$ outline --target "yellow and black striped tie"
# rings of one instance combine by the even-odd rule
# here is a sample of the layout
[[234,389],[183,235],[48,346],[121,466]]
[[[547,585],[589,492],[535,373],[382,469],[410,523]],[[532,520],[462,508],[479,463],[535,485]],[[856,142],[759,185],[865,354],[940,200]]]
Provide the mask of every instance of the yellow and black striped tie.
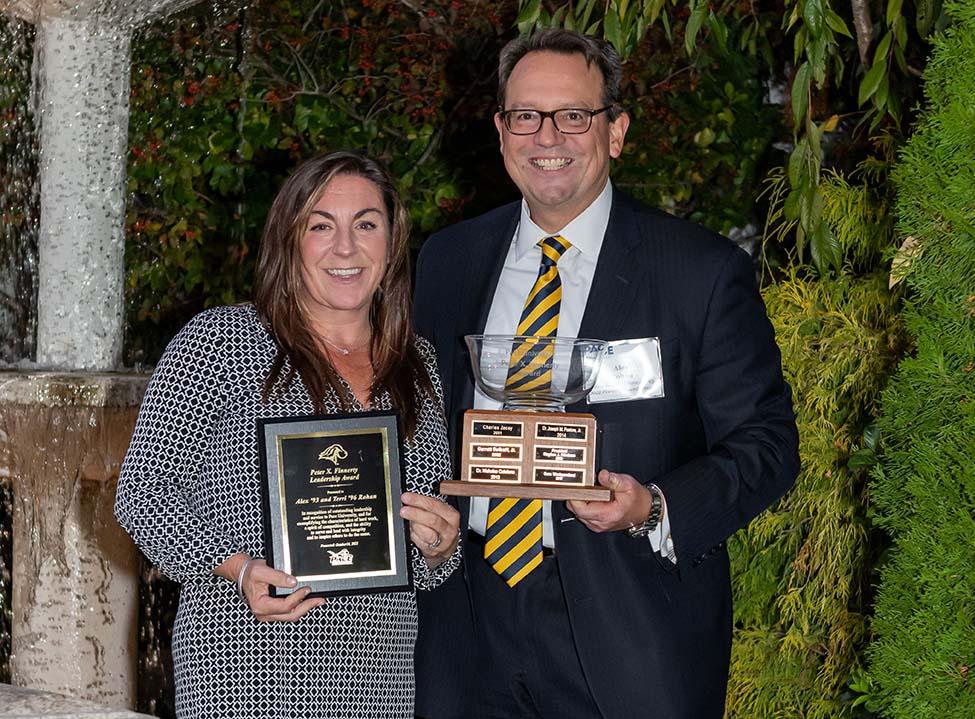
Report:
[[[492,498],[489,504],[484,553],[485,559],[512,588],[542,562],[542,501],[537,499]],[[572,245],[559,235],[542,239],[538,244],[542,250],[542,258],[538,276],[526,300],[517,331],[517,335],[546,337],[554,337],[557,331],[562,292],[557,266],[558,260]],[[555,348],[551,346],[526,341],[513,348],[506,386],[523,390],[545,390],[551,383],[551,359]]]

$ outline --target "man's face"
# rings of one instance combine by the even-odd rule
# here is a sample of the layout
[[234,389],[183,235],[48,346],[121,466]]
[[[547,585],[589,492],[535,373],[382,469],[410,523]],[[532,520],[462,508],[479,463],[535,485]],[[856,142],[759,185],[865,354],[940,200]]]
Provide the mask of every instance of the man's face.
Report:
[[[603,113],[594,117],[589,131],[583,134],[563,134],[556,130],[550,118],[545,118],[539,131],[533,135],[513,135],[506,128],[499,113],[495,118],[506,170],[527,201],[533,221],[547,231],[554,232],[562,228],[589,206],[602,190],[608,178],[610,159],[620,156],[629,120],[625,112],[613,122]],[[565,108],[600,109],[603,105],[603,79],[596,65],[589,66],[582,55],[539,51],[529,53],[517,63],[508,80],[504,109],[529,109],[549,111]]]

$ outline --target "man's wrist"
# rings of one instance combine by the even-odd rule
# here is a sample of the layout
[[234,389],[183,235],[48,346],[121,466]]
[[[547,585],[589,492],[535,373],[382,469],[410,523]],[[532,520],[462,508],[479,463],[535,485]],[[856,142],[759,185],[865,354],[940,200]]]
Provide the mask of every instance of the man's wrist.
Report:
[[646,487],[650,495],[650,507],[648,515],[645,520],[638,524],[631,525],[626,531],[630,537],[646,537],[651,533],[656,530],[660,522],[663,510],[663,500],[662,493],[656,485],[651,484]]

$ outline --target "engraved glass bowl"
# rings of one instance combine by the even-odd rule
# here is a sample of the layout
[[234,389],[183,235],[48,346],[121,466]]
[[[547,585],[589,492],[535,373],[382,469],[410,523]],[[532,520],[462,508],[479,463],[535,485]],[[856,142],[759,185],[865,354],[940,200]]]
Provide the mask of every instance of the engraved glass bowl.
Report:
[[465,340],[469,349],[472,371],[478,387],[485,396],[504,404],[504,410],[565,411],[565,406],[581,401],[594,386],[607,346],[605,341],[588,339],[507,335],[466,335]]

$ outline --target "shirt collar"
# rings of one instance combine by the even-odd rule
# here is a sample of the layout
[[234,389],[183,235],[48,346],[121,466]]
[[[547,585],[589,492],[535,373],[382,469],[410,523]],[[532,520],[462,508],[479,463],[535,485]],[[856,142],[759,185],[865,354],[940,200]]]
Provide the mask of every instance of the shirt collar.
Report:
[[593,202],[583,211],[558,232],[551,233],[543,230],[532,221],[527,203],[523,198],[521,205],[520,221],[515,236],[515,252],[518,259],[523,258],[528,252],[537,251],[537,243],[543,238],[558,234],[565,238],[574,248],[586,255],[598,256],[608,223],[612,204],[612,183],[607,180],[606,186]]

